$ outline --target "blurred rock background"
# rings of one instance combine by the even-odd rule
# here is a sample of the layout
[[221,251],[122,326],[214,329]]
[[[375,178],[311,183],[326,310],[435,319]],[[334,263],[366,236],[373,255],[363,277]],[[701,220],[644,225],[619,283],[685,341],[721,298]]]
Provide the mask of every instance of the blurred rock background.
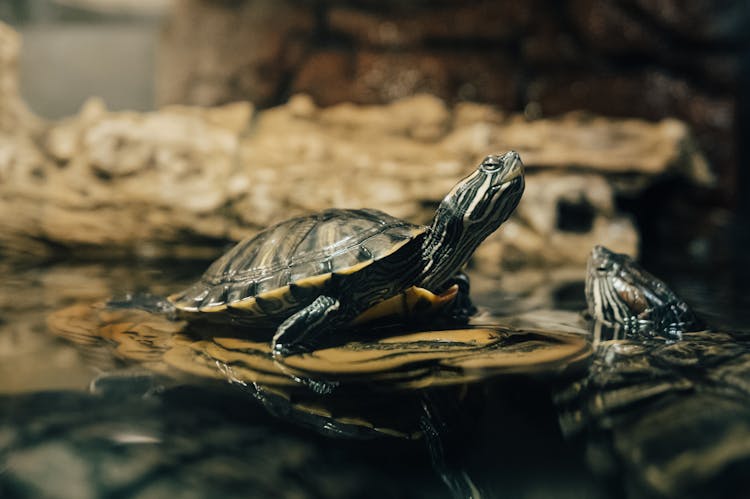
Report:
[[[427,136],[415,137],[426,149],[456,131],[457,104],[475,103],[491,104],[492,116],[472,120],[497,124],[555,118],[569,111],[585,111],[616,118],[636,117],[655,122],[670,116],[686,122],[690,129],[675,154],[692,156],[687,162],[670,158],[636,190],[621,188],[624,178],[637,176],[649,150],[620,172],[611,198],[610,216],[634,218],[642,235],[640,246],[648,252],[676,248],[708,261],[722,254],[726,228],[733,223],[733,214],[746,203],[742,188],[749,186],[747,168],[740,168],[747,151],[741,138],[748,115],[741,90],[748,79],[743,62],[748,60],[750,4],[743,1],[694,1],[687,5],[673,0],[461,1],[410,1],[192,0],[156,1],[136,0],[11,0],[0,3],[0,18],[20,30],[25,44],[20,57],[20,92],[33,111],[47,119],[74,115],[88,96],[98,95],[110,110],[148,110],[168,104],[211,106],[250,100],[259,110],[281,105],[300,92],[313,98],[307,110],[289,108],[288,113],[298,118],[321,107],[349,102],[381,106],[422,92],[438,96],[443,102],[427,108],[449,113],[436,119],[443,130],[429,130],[431,116],[416,118],[428,124]],[[577,194],[571,202],[556,205],[559,226],[581,232],[578,219],[589,209]],[[693,138],[710,165],[716,181],[696,180]],[[59,129],[46,143],[58,163],[74,152],[60,152]],[[557,166],[572,172],[582,167],[579,158]],[[98,119],[95,105],[83,121],[84,128]],[[226,228],[211,237],[236,237],[238,232]],[[550,166],[548,161],[529,165],[541,174]],[[590,184],[583,182],[574,192],[585,193]],[[481,142],[470,148],[475,155],[484,148]],[[631,240],[620,249],[629,250],[639,243]],[[406,164],[414,163],[421,153],[413,152]],[[270,205],[255,201],[255,212]],[[240,139],[245,131],[228,126]],[[500,144],[514,144],[501,136]]]
[[[744,1],[602,0],[463,1],[351,2],[239,1],[184,0],[178,3],[163,37],[158,88],[159,101],[208,105],[246,98],[262,106],[275,105],[297,91],[309,93],[319,104],[328,105],[345,101],[374,104],[422,92],[432,93],[451,103],[465,100],[491,103],[506,111],[522,112],[529,118],[558,115],[570,110],[585,110],[608,116],[654,119],[673,116],[688,123],[718,176],[717,190],[710,192],[658,184],[628,207],[643,221],[653,220],[656,211],[670,210],[661,223],[643,229],[649,242],[667,234],[685,242],[672,228],[688,225],[693,233],[726,223],[726,212],[710,210],[710,206],[736,207],[746,175],[739,170],[741,64],[749,46],[750,4]],[[695,252],[708,252],[703,243],[693,243]],[[238,55],[233,46],[249,47]]]

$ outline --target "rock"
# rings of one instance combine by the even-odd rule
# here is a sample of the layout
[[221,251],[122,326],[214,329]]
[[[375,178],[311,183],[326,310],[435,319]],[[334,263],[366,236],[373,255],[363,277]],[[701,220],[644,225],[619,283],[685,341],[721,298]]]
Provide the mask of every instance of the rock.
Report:
[[4,134],[12,134],[17,131],[31,131],[40,125],[40,120],[33,116],[25,104],[20,98],[18,86],[18,56],[20,48],[20,40],[18,34],[10,27],[0,21],[0,80],[0,131]]
[[28,489],[29,496],[35,495],[49,497],[93,499],[97,496],[91,482],[91,471],[89,463],[76,454],[72,448],[61,443],[52,441],[18,452],[12,453],[8,460],[8,466],[14,470],[14,478],[24,484]]
[[735,191],[734,149],[731,145],[736,116],[735,99],[717,96],[704,92],[682,80],[660,72],[646,71],[627,75],[607,73],[594,75],[587,73],[562,73],[537,79],[532,85],[531,101],[539,104],[543,115],[556,115],[570,109],[584,109],[598,114],[624,116],[636,114],[652,120],[657,120],[664,116],[673,116],[692,124],[695,135],[707,155],[712,158],[717,170],[718,185],[725,192]]
[[[713,179],[707,164],[700,154],[694,154],[695,148],[688,128],[679,120],[665,119],[653,124],[634,119],[615,120],[581,113],[570,113],[558,118],[528,121],[516,115],[500,125],[496,133],[489,133],[489,140],[494,148],[514,148],[521,152],[526,164],[540,168],[593,170],[611,174],[639,173],[649,175],[665,171],[665,165],[682,166],[691,169],[683,172],[700,184],[709,185]],[[483,133],[480,124],[453,131],[447,142],[456,141],[455,148],[472,139],[463,135]],[[686,162],[679,158],[684,150],[692,158]]]
[[0,187],[0,209],[7,213],[18,213],[20,217],[5,217],[2,224],[6,230],[0,239],[7,252],[26,245],[17,238],[45,240],[68,247],[92,246],[130,248],[141,244],[147,255],[152,245],[162,245],[180,238],[179,233],[200,234],[202,238],[223,238],[226,234],[226,219],[216,213],[236,195],[237,183],[234,160],[239,146],[239,139],[252,113],[250,105],[243,103],[210,110],[179,108],[168,108],[158,113],[108,113],[96,101],[86,105],[80,116],[49,126],[44,134],[43,150],[28,142],[7,141],[0,135],[0,169],[4,182]]
[[358,445],[362,452],[351,453],[350,447],[329,438],[319,438],[274,420],[247,391],[207,389],[192,383],[156,396],[102,397],[76,391],[28,393],[0,399],[0,442],[4,449],[2,486],[5,497],[24,498],[87,499],[124,495],[145,499],[176,497],[191,499],[210,497],[219,491],[225,499],[242,499],[271,496],[282,499],[373,497],[396,497],[400,494],[418,499],[445,496],[439,480],[422,479],[432,472],[422,448],[388,441],[391,450],[394,445],[414,463],[407,471],[393,460],[379,459],[379,445]]
[[[321,110],[319,119],[323,124],[337,128],[345,128],[358,129],[384,135],[401,135],[428,142],[438,140],[446,134],[450,124],[451,114],[444,102],[440,99],[428,94],[422,94],[409,99],[402,100],[383,106],[370,106],[366,107],[349,104],[344,104]],[[307,96],[297,96],[296,100],[308,98]]]
[[602,174],[569,174],[557,172],[544,171],[527,175],[526,191],[514,217],[495,235],[479,248],[475,256],[476,267],[486,273],[497,274],[505,267],[518,267],[529,264],[556,265],[581,262],[580,252],[597,244],[610,245],[625,253],[637,255],[639,239],[637,230],[628,216],[617,212],[614,205],[614,190]]
[[[701,156],[694,151],[686,126],[671,119],[655,124],[634,120],[615,121],[575,114],[554,120],[527,121],[513,116],[505,118],[491,108],[467,104],[453,111],[436,97],[420,96],[383,106],[357,106],[346,104],[318,109],[307,96],[295,96],[289,104],[260,113],[250,134],[245,132],[251,112],[247,104],[214,109],[167,108],[157,113],[109,113],[92,103],[77,117],[49,127],[44,144],[50,163],[41,152],[25,168],[41,168],[42,176],[18,175],[2,186],[0,202],[23,216],[4,221],[4,237],[50,240],[67,247],[157,253],[172,245],[192,245],[198,240],[239,239],[265,226],[294,215],[330,207],[375,207],[422,224],[431,218],[434,205],[488,152],[517,148],[528,166],[527,192],[516,216],[478,252],[477,265],[491,274],[508,264],[582,262],[591,246],[599,243],[634,254],[637,249],[637,233],[630,221],[614,209],[614,192],[645,188],[655,177],[671,170],[702,184],[712,179]],[[640,183],[617,182],[619,178],[640,179]]]

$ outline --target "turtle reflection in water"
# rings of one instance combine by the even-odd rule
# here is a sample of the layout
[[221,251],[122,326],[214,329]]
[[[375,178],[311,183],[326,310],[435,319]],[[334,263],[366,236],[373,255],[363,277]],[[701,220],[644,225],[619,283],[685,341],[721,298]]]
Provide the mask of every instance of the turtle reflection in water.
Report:
[[750,346],[740,333],[705,330],[691,309],[660,280],[644,270],[628,257],[597,246],[591,253],[586,275],[586,294],[588,309],[598,328],[605,330],[611,339],[599,343],[588,376],[560,391],[556,398],[561,409],[560,420],[563,431],[570,436],[584,432],[588,438],[592,466],[613,477],[624,474],[633,494],[664,497],[745,497],[750,475]]
[[[512,151],[502,155],[487,156],[473,173],[458,183],[440,204],[430,227],[418,226],[373,209],[350,210],[334,209],[284,221],[242,241],[210,266],[199,281],[187,289],[167,298],[180,317],[191,321],[202,320],[248,326],[255,329],[264,326],[274,328],[273,351],[282,355],[311,350],[319,344],[320,339],[353,323],[364,322],[426,303],[439,306],[448,301],[455,301],[454,315],[465,317],[473,313],[465,278],[459,273],[478,245],[507,219],[517,206],[524,189],[524,171],[519,155]],[[462,294],[454,300],[458,287],[464,288]]]
[[[281,362],[273,356],[270,342],[233,336],[233,328],[217,325],[197,331],[191,323],[169,320],[165,315],[143,311],[151,297],[134,297],[130,306],[123,300],[114,305],[75,305],[51,315],[48,322],[52,331],[80,346],[84,355],[105,370],[113,370],[113,375],[98,378],[94,387],[132,382],[133,376],[120,377],[117,373],[122,364],[137,364],[173,379],[194,383],[203,380],[225,380],[251,394],[271,415],[329,436],[352,438],[395,437],[409,440],[425,436],[435,469],[457,497],[479,497],[471,478],[446,455],[461,447],[464,435],[474,427],[470,420],[477,415],[471,384],[492,377],[509,374],[558,375],[584,366],[591,352],[589,343],[580,336],[530,331],[515,331],[486,327],[466,327],[456,330],[404,332],[378,332],[375,339],[358,341],[309,353],[289,355]],[[339,384],[335,392],[324,395],[317,394],[295,380],[302,376]]]
[[[269,342],[238,337],[229,327],[216,326],[196,330],[186,321],[170,321],[165,316],[142,311],[144,297],[135,297],[132,308],[120,301],[115,305],[75,305],[52,314],[48,320],[51,331],[78,345],[87,358],[104,370],[115,370],[122,364],[137,364],[151,371],[179,379],[213,379],[224,380],[262,392],[254,395],[273,395],[274,399],[262,399],[276,413],[314,413],[321,416],[321,424],[312,426],[321,431],[349,436],[350,430],[340,430],[340,421],[360,419],[362,435],[373,432],[405,435],[410,432],[393,432],[361,417],[338,417],[323,408],[325,404],[349,401],[356,407],[373,393],[380,393],[379,400],[431,387],[460,387],[497,376],[510,374],[555,375],[583,367],[591,352],[589,343],[580,336],[540,331],[514,331],[496,327],[468,327],[453,329],[396,333],[393,326],[385,337],[379,329],[374,339],[353,341],[343,345],[285,357],[283,363],[274,358]],[[335,392],[324,396],[314,393],[298,382],[299,378],[338,384]]]

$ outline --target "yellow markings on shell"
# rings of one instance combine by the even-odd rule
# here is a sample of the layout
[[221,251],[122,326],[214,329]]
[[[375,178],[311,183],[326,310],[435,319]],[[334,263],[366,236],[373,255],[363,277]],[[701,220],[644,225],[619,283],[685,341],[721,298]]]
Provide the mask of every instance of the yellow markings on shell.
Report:
[[[203,313],[217,313],[232,309],[242,310],[245,316],[263,316],[267,314],[257,302],[256,298],[278,301],[280,301],[287,305],[295,305],[296,301],[293,296],[288,285],[286,285],[255,296],[250,296],[234,302],[217,305],[201,307],[195,310],[196,312]],[[294,283],[301,287],[320,288],[331,279],[332,273],[323,274],[304,278]],[[345,270],[346,273],[353,272],[371,263],[368,261]]]
[[349,267],[334,272],[341,275],[348,275],[353,274],[372,264],[373,260],[366,260],[368,261],[361,262]]
[[242,310],[246,315],[253,316],[259,316],[264,314],[260,307],[257,303],[255,296],[251,296],[242,300],[228,304],[228,309],[238,309]]
[[258,303],[256,298],[272,300],[281,300],[285,302],[290,301],[287,299],[291,294],[289,286],[287,285],[256,296],[246,298],[228,305],[233,309],[240,309],[254,315],[265,315],[265,313]]
[[429,315],[440,310],[454,300],[458,292],[458,286],[454,285],[442,294],[437,295],[426,289],[415,286],[409,288],[403,292],[378,303],[365,311],[355,318],[352,324],[357,325],[369,322],[378,319],[388,317],[400,318],[421,315]]
[[264,300],[275,301],[279,301],[288,302],[287,298],[291,296],[290,286],[286,285],[258,295],[256,295],[256,303],[258,299]]
[[303,278],[295,282],[295,284],[301,287],[320,288],[324,286],[332,277],[332,273],[322,274]]
[[[297,303],[291,291],[290,286],[287,285],[256,296],[251,296],[228,304],[229,309],[241,310],[245,316],[254,316],[259,317],[267,315],[267,314],[258,303],[257,298],[273,301],[282,301],[285,305],[282,310],[289,306],[293,306]],[[331,279],[332,273],[327,273],[310,277],[306,277],[294,283],[297,286],[307,288],[321,288]]]
[[203,313],[211,313],[222,312],[226,310],[227,308],[227,304],[220,304],[218,305],[206,306],[198,308],[198,312]]

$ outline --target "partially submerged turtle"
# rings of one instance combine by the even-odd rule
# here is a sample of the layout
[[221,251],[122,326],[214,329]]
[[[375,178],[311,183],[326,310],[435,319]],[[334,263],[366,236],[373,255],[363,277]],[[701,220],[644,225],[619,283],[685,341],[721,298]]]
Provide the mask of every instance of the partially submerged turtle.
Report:
[[663,282],[646,271],[627,255],[615,253],[602,246],[596,246],[592,251],[588,260],[585,289],[588,311],[592,318],[607,326],[620,329],[624,336],[642,335],[661,336],[674,340],[681,339],[683,332],[700,330],[702,325],[687,304],[682,300]]
[[592,468],[608,474],[636,496],[681,497],[735,497],[738,490],[746,490],[750,467],[750,449],[746,444],[750,436],[750,344],[745,333],[706,329],[691,308],[661,280],[647,272],[631,258],[599,246],[590,253],[586,278],[586,296],[589,312],[596,324],[612,329],[613,335],[598,344],[587,376],[566,386],[556,394],[561,430],[567,435],[581,434],[586,438],[590,456],[596,456]]
[[474,172],[457,184],[441,203],[430,226],[419,226],[372,209],[351,210],[333,209],[284,221],[242,241],[211,265],[198,282],[187,289],[167,298],[182,317],[190,320],[203,319],[255,327],[268,326],[277,328],[273,338],[273,352],[285,355],[295,352],[310,350],[323,335],[357,321],[368,321],[405,308],[415,308],[454,299],[457,283],[466,282],[458,275],[478,245],[508,218],[519,202],[524,189],[523,165],[518,154],[512,151],[502,155],[488,155]]

